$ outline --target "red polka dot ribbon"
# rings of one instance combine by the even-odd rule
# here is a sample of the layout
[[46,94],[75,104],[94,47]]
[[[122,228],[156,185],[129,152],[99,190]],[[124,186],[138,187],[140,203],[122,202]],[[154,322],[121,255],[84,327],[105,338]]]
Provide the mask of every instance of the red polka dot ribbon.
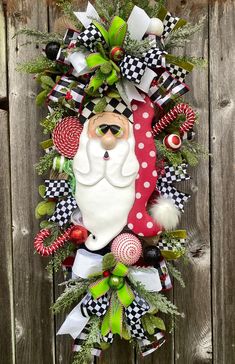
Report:
[[136,180],[135,187],[136,195],[134,204],[128,216],[128,226],[132,231],[140,236],[155,236],[161,232],[161,228],[148,213],[146,209],[149,198],[155,189],[157,181],[156,160],[156,149],[153,138],[151,125],[154,115],[154,106],[149,98],[146,95],[145,103],[136,101],[132,103],[133,116],[134,122],[134,134],[136,143],[135,148],[135,153],[140,165],[139,170],[139,174]]
[[74,117],[65,117],[57,124],[53,132],[52,139],[53,137],[53,142],[58,152],[65,157],[69,158],[73,158],[75,155],[78,149],[79,144],[79,140],[83,127],[78,118]]
[[186,118],[185,122],[181,125],[179,129],[181,135],[193,128],[195,121],[195,112],[187,105],[183,103],[177,105],[164,116],[160,119],[160,120],[153,128],[153,135],[156,135],[155,136],[159,134],[169,125],[181,114],[184,114]]

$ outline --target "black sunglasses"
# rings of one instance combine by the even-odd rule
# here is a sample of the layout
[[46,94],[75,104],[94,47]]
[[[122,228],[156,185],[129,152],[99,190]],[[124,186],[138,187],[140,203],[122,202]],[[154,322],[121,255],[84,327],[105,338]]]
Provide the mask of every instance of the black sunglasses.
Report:
[[123,130],[120,126],[116,125],[100,124],[96,129],[96,134],[100,136],[100,135],[104,135],[110,130],[114,136],[118,137],[123,135]]

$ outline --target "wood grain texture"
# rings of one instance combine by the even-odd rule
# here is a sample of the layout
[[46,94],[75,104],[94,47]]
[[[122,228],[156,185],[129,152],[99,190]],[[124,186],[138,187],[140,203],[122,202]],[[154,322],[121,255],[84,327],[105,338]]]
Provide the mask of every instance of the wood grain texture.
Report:
[[12,213],[13,223],[13,264],[14,286],[15,318],[16,360],[16,364],[27,364],[32,363],[37,364],[46,363],[50,364],[54,362],[53,345],[54,341],[53,322],[49,308],[52,301],[52,283],[44,269],[45,260],[34,254],[33,239],[39,227],[34,215],[34,210],[39,198],[37,187],[40,181],[35,172],[34,165],[38,160],[40,152],[38,143],[42,138],[38,119],[42,117],[41,111],[35,105],[35,96],[38,90],[32,76],[23,75],[15,70],[17,63],[33,58],[41,52],[34,45],[22,46],[27,40],[22,36],[13,37],[16,31],[22,27],[28,27],[47,31],[47,9],[43,1],[22,0],[15,4],[14,12],[8,18],[8,54],[9,105],[11,172]]
[[234,140],[235,87],[235,75],[234,71],[235,61],[235,50],[233,45],[235,34],[235,19],[234,21],[235,7],[234,1],[214,2],[210,3],[210,111],[210,123],[211,133],[210,138],[212,155],[211,174],[211,202],[212,260],[213,326],[213,336],[214,364],[220,364],[235,363],[235,332],[234,317],[235,297],[233,288],[235,280],[234,264],[235,260],[235,239],[234,220],[235,216],[234,189],[235,168],[234,159],[235,155]]
[[[181,226],[187,229],[189,237],[189,245],[190,255],[188,264],[177,263],[177,266],[181,271],[186,283],[186,288],[182,289],[175,281],[174,292],[174,296],[175,302],[181,312],[185,313],[185,319],[177,319],[175,333],[175,363],[212,363],[211,332],[211,298],[210,275],[210,243],[209,220],[209,159],[204,161],[195,169],[188,169],[192,179],[186,183],[177,184],[180,190],[190,193],[192,197],[185,211],[182,219]],[[189,84],[192,92],[187,94],[185,98],[200,115],[200,125],[197,129],[197,138],[207,151],[209,151],[208,141],[209,135],[208,100],[208,68],[202,70],[196,70],[185,80]],[[206,1],[192,1],[168,1],[169,8],[176,14],[185,18],[189,21],[193,23],[197,22],[201,17],[208,15],[208,7]],[[208,58],[208,19],[207,19],[202,30],[195,35],[183,51],[186,55]]]

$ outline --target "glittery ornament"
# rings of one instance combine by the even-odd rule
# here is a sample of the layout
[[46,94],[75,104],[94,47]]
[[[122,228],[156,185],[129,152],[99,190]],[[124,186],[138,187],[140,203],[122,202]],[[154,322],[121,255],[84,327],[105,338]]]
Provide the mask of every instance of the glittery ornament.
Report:
[[140,240],[135,236],[131,234],[127,233],[123,233],[116,237],[113,242],[111,248],[111,250],[117,260],[127,265],[132,265],[136,263],[139,259],[141,255],[142,251],[142,248]]

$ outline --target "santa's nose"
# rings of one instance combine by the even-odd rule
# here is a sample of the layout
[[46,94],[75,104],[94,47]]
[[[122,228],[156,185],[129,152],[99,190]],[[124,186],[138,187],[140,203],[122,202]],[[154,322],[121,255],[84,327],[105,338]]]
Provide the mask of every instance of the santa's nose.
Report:
[[115,136],[110,132],[110,129],[101,139],[102,147],[107,150],[111,150],[112,149],[116,146],[117,140]]

